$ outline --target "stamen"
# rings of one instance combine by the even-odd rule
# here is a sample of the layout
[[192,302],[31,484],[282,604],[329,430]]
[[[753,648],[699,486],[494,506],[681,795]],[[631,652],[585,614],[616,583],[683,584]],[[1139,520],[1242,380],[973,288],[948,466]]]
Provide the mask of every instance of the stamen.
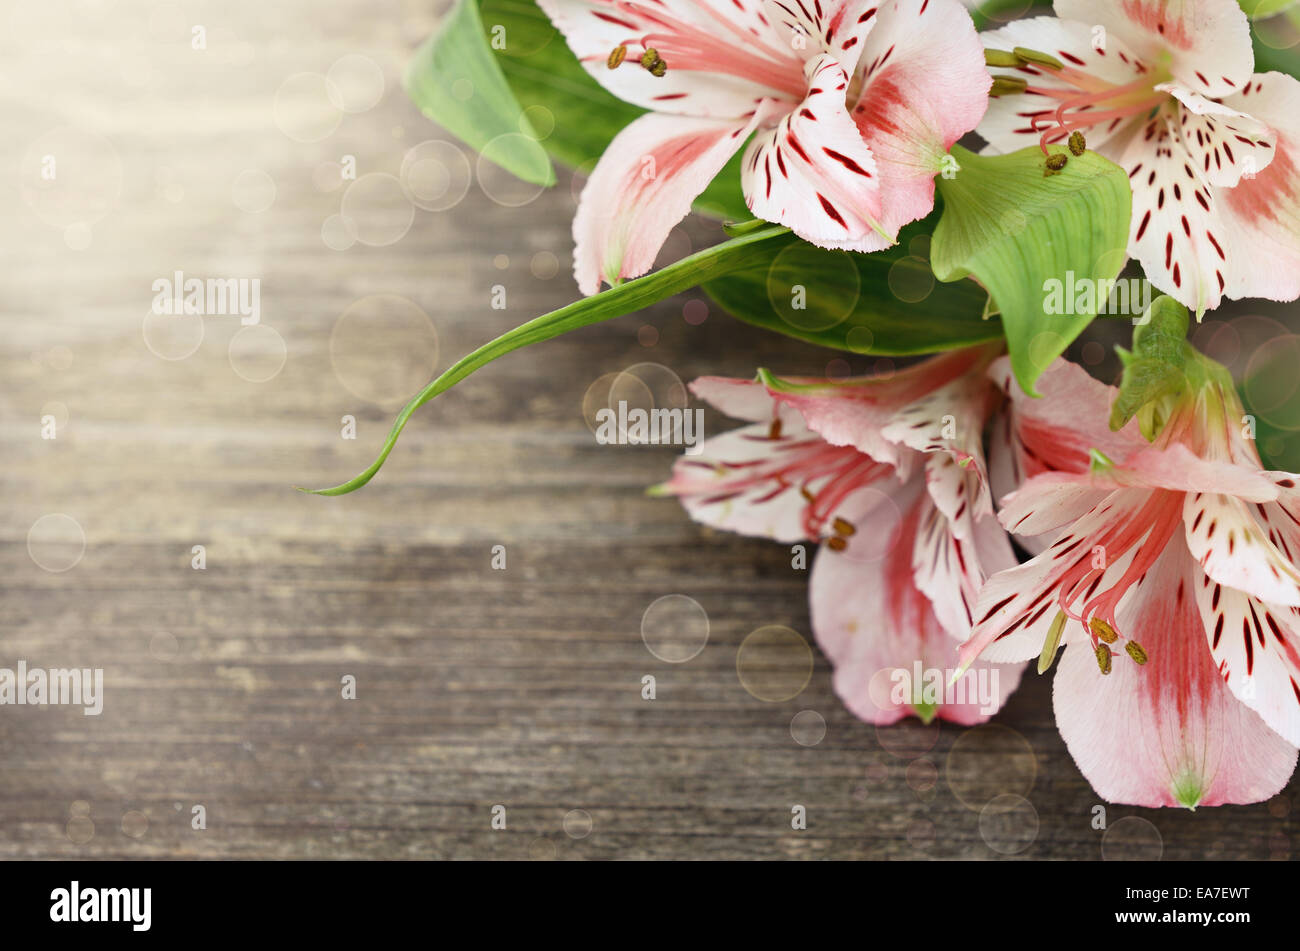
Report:
[[1111,671],[1111,652],[1105,645],[1099,644],[1095,650],[1095,654],[1098,664],[1100,670],[1103,675],[1108,675]]
[[836,552],[843,552],[847,547],[847,542],[845,538],[837,535],[830,538],[827,542],[830,549]]
[[624,44],[614,48],[607,59],[607,67],[612,70],[616,68],[623,63],[627,55],[627,48]]
[[1129,655],[1137,664],[1142,665],[1146,664],[1148,657],[1144,649],[1135,641],[1129,640],[1125,646],[1126,651]]
[[1083,155],[1086,150],[1086,140],[1082,132],[1075,130],[1070,135],[1068,142],[1069,151],[1076,157]]
[[1093,617],[1088,624],[1095,635],[1107,644],[1112,644],[1116,642],[1119,635],[1111,625],[1106,621],[1097,617]]
[[1045,176],[1057,174],[1068,164],[1068,157],[1062,153],[1056,153],[1048,156],[1045,162]]
[[984,54],[986,66],[1012,68],[1021,66],[1023,61],[1014,53],[1008,51],[989,49],[985,49]]
[[1060,639],[1068,616],[1063,612],[1058,612],[1051,625],[1045,640],[1043,649],[1038,659],[1038,673],[1043,674],[1049,669],[1054,660],[1059,647]]
[[999,97],[1005,95],[1024,93],[1028,84],[1023,78],[1015,77],[996,76],[993,80],[989,93],[990,97]]
[[776,440],[781,437],[782,429],[782,423],[780,418],[774,418],[769,428],[768,435],[768,440]]
[[1056,58],[1048,54],[1022,47],[1015,47],[1013,51],[1014,55],[1023,61],[1055,70],[1064,69],[1064,64]]
[[661,77],[665,75],[667,69],[667,65],[665,61],[659,58],[649,69],[649,72],[656,77]]
[[802,485],[799,490],[802,497],[811,504],[815,502],[815,495]]
[[854,535],[856,531],[856,527],[851,523],[841,517],[837,516],[833,521],[833,526],[834,530],[838,535],[846,537]]
[[649,71],[655,62],[659,61],[659,55],[656,49],[650,47],[645,50],[640,59],[640,65]]

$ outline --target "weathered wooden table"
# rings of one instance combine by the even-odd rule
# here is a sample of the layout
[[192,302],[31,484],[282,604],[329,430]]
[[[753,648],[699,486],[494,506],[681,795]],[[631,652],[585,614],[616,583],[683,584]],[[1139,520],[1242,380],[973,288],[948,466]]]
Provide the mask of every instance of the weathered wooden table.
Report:
[[[6,168],[28,174],[49,152],[80,173],[63,200],[27,186],[3,188],[3,334],[0,339],[2,665],[104,668],[103,715],[66,707],[0,707],[0,857],[631,858],[1100,858],[1124,855],[1290,857],[1296,785],[1269,804],[1185,812],[1109,807],[1106,833],[1094,827],[1094,796],[1053,729],[1049,679],[1031,675],[991,729],[907,725],[880,732],[844,712],[819,653],[808,687],[787,703],[756,700],[737,679],[737,647],[757,626],[782,623],[809,637],[805,579],[783,546],[709,533],[642,489],[665,476],[673,451],[597,445],[582,416],[583,393],[601,376],[649,360],[680,374],[821,373],[834,355],[743,327],[713,308],[699,325],[683,319],[686,297],[502,360],[419,413],[381,475],[365,491],[335,500],[298,494],[290,486],[337,482],[363,467],[378,448],[399,397],[481,341],[571,299],[570,180],[521,207],[503,207],[476,182],[444,212],[415,210],[408,231],[391,183],[409,149],[442,136],[406,100],[397,82],[408,51],[433,28],[435,13],[415,2],[15,5],[3,31]],[[184,274],[261,280],[261,329],[242,334],[234,315],[166,325],[150,315],[153,280]],[[640,636],[644,609],[664,594],[689,595],[709,614],[708,646],[687,664],[657,661]],[[383,99],[364,112],[332,113],[315,79],[347,54],[363,54],[386,78]],[[333,73],[351,108],[362,106],[374,74],[353,58]],[[74,522],[85,534],[85,553],[69,571],[47,572],[34,559],[71,558],[59,541]],[[336,216],[348,201],[371,242],[340,251]],[[692,221],[672,240],[672,254],[715,240],[716,226]],[[1010,818],[974,809],[994,794],[1019,795]],[[430,318],[440,350],[417,312],[374,295],[403,296]],[[488,171],[485,183],[497,198],[517,196]],[[807,829],[791,829],[793,807],[805,807]],[[642,699],[644,676],[656,677],[656,699]],[[505,546],[506,570],[491,567],[495,545]],[[505,829],[493,830],[493,806],[505,806]],[[492,309],[494,286],[506,289],[506,309]],[[56,439],[41,438],[45,416],[55,417]],[[353,155],[359,184],[339,176]]]

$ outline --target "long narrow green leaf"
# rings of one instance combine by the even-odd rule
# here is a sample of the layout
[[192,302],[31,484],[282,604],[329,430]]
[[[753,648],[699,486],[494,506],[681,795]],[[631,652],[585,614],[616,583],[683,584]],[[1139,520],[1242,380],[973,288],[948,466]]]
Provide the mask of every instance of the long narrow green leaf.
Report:
[[480,368],[517,349],[548,340],[576,329],[633,312],[742,265],[746,255],[755,245],[789,233],[783,226],[769,225],[687,257],[661,270],[578,301],[528,322],[496,338],[460,360],[411,399],[398,416],[375,461],[363,472],[340,485],[318,490],[298,489],[320,495],[342,495],[362,487],[378,472],[394,447],[407,422],[417,409],[435,397],[448,390]]

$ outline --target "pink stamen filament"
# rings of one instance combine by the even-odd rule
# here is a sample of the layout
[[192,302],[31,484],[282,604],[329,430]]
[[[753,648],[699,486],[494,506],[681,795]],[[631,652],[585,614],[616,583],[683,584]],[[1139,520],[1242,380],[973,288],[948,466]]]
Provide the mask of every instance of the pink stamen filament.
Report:
[[[1026,88],[1026,92],[1061,101],[1053,114],[1057,124],[1043,132],[1040,137],[1040,149],[1047,155],[1047,143],[1060,139],[1074,130],[1117,119],[1132,117],[1162,104],[1170,98],[1166,93],[1152,93],[1153,78],[1146,77],[1130,83],[1086,92],[1048,87],[1031,86]],[[1033,118],[1031,128],[1037,129],[1040,122],[1049,121],[1045,112]],[[1086,107],[1108,103],[1113,107],[1100,111],[1088,112]]]

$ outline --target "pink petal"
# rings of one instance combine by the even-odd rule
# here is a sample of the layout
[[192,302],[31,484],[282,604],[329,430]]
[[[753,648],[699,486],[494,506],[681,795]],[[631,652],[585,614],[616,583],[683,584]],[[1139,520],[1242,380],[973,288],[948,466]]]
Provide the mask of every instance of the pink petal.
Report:
[[1272,605],[1230,587],[1226,587],[1206,575],[1200,575],[1196,595],[1207,639],[1218,673],[1237,699],[1258,713],[1264,721],[1291,744],[1300,746],[1300,608]]
[[1133,453],[1149,448],[1149,444],[1140,434],[1137,422],[1133,420],[1118,432],[1111,431],[1108,424],[1111,404],[1117,394],[1117,390],[1098,381],[1077,365],[1060,359],[1054,361],[1035,383],[1041,397],[1027,397],[1016,381],[1008,358],[1004,357],[994,363],[989,374],[1011,398],[1009,439],[1014,453],[1007,463],[1014,485],[1019,485],[1025,478],[1050,469],[1071,472],[1085,472],[1090,464],[1090,450],[1096,448],[1113,460],[1121,461]]
[[866,376],[837,381],[791,378],[771,381],[772,394],[778,401],[799,411],[813,430],[835,445],[852,445],[879,461],[899,466],[905,477],[914,454],[900,450],[896,442],[886,437],[883,431],[907,407],[965,374],[977,372],[996,354],[996,347],[986,346],[955,350],[925,360],[887,377]]
[[[833,685],[852,713],[869,722],[889,725],[915,711],[910,703],[892,703],[893,675],[900,669],[911,675],[917,662],[923,670],[940,671],[939,677],[946,685],[947,673],[957,669],[956,643],[943,629],[933,612],[930,600],[914,587],[909,560],[891,555],[868,562],[854,558],[854,539],[845,551],[837,552],[825,547],[819,552],[810,582],[810,603],[813,627],[817,640],[835,668]],[[1018,685],[1021,667],[979,663],[967,677],[964,686],[982,678],[989,691],[987,707],[972,701],[968,690],[964,703],[938,704],[937,716],[967,725],[986,721]],[[878,539],[883,532],[894,535],[894,548],[903,550],[916,530],[922,491],[919,479],[912,480],[898,491],[894,500],[908,515],[901,521],[890,511],[877,518],[857,516],[858,538]]]
[[1300,297],[1300,81],[1277,72],[1257,75],[1247,90],[1224,101],[1230,108],[1248,110],[1252,116],[1267,123],[1277,134],[1277,153],[1272,163],[1254,178],[1244,178],[1234,189],[1217,191],[1212,200],[1221,223],[1216,225],[1227,259],[1222,266],[1225,296],[1234,299],[1257,297],[1286,301]]
[[1180,82],[1209,97],[1222,97],[1240,90],[1253,72],[1254,58],[1248,20],[1236,0],[1055,0],[1054,9],[1059,17],[1102,26],[1107,32],[1107,41],[1116,37],[1148,63],[1161,63],[1168,59],[1168,67]]
[[[771,422],[777,411],[777,405],[766,387],[756,381],[712,376],[698,378],[689,385],[691,392],[731,418],[754,422]],[[782,415],[783,421],[790,421],[790,411]]]
[[1187,546],[1208,577],[1224,585],[1250,594],[1264,601],[1282,605],[1300,606],[1300,572],[1269,538],[1249,507],[1239,499],[1229,495],[1206,493],[1189,493],[1185,498],[1184,515]]
[[764,5],[766,15],[780,44],[787,48],[807,51],[804,58],[810,58],[820,53],[831,55],[846,73],[852,74],[862,52],[864,39],[874,26],[878,3],[865,0],[818,0],[806,3],[795,0],[765,0]]
[[[797,101],[803,90],[800,60],[776,42],[776,35],[764,22],[758,0],[676,0],[658,4],[618,2],[614,0],[539,0],[539,5],[564,36],[570,48],[594,79],[620,99],[653,111],[704,117],[742,118],[750,115],[762,99],[773,97]],[[645,48],[646,37],[668,66],[665,76],[655,77],[637,63]],[[607,61],[612,51],[619,45],[627,46],[627,60],[616,69],[608,69]]]
[[968,12],[955,0],[892,0],[881,7],[861,53],[862,89],[853,109],[853,119],[876,160],[884,202],[881,220],[885,231],[894,236],[903,225],[928,215],[934,205],[934,179],[953,143],[977,126],[987,107],[991,80],[984,64],[982,47]]
[[808,92],[802,103],[778,122],[774,128],[759,131],[748,148],[742,166],[742,184],[748,208],[758,217],[785,225],[809,242],[824,246],[829,242],[858,240],[880,229],[881,190],[875,161],[844,107],[848,77],[833,57],[821,53],[807,62]]
[[1296,765],[1296,750],[1232,695],[1221,679],[1202,638],[1203,626],[1193,590],[1193,564],[1182,543],[1176,539],[1120,608],[1121,625],[1138,632],[1149,660],[1141,667],[1122,652],[1113,657],[1111,673],[1103,676],[1088,644],[1067,646],[1054,681],[1054,706],[1059,730],[1082,773],[1101,797],[1111,802],[1148,806],[1195,806],[1259,802],[1281,791]]
[[689,213],[692,203],[741,145],[756,123],[755,117],[741,122],[651,114],[639,117],[622,130],[607,147],[583,189],[573,227],[575,242],[574,276],[583,294],[596,294],[603,280],[611,284],[647,273],[673,227]]

